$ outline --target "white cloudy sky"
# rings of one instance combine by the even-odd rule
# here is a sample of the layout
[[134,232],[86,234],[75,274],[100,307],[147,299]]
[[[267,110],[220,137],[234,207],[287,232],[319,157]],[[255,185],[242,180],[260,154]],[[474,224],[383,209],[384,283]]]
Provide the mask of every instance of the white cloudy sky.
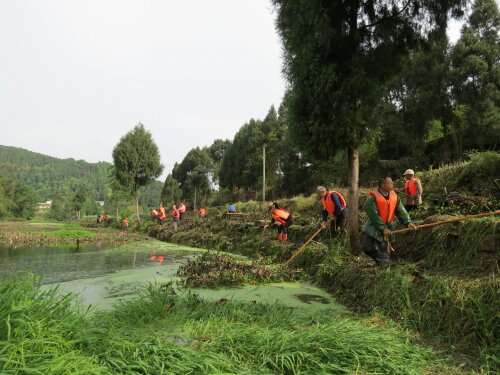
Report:
[[[274,28],[274,17],[269,0],[195,0],[189,1],[151,0],[0,0],[0,144],[20,147],[63,158],[71,157],[90,161],[111,160],[112,149],[122,135],[140,121],[152,132],[159,146],[167,174],[191,147],[210,145],[215,138],[231,138],[241,125],[252,117],[264,117],[269,107],[280,103],[286,85],[281,74],[281,46]],[[455,23],[450,30],[451,40],[458,38],[460,25]]]

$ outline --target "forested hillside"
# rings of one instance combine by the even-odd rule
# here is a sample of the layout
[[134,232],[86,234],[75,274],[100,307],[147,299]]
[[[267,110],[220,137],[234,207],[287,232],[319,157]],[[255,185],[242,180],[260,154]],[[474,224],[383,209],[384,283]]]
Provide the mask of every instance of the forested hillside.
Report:
[[70,191],[83,190],[85,194],[90,196],[95,200],[105,200],[110,164],[105,162],[91,163],[82,160],[66,159],[61,159],[29,151],[21,148],[6,146],[0,146],[0,165],[3,173],[13,174],[21,181],[26,183],[34,189],[38,195],[39,201],[44,201],[58,198],[66,194]]

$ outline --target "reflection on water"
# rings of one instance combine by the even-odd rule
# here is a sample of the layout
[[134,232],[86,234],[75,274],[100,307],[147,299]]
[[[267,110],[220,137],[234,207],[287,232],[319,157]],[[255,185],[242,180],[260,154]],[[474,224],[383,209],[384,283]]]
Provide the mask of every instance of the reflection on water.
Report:
[[[24,271],[43,276],[43,284],[59,283],[59,290],[64,293],[77,293],[84,303],[103,309],[109,308],[118,300],[132,297],[148,283],[156,283],[161,284],[176,280],[176,271],[180,265],[197,253],[196,249],[182,247],[154,240],[146,240],[120,244],[88,243],[70,246],[27,248],[0,248],[0,276]],[[337,305],[329,294],[313,285],[292,282],[260,285],[247,285],[237,288],[203,289],[188,290],[183,288],[178,293],[195,293],[208,300],[236,300],[248,302],[258,301],[272,303],[279,301],[289,306],[302,306],[314,309],[328,307],[344,308]],[[53,285],[47,285],[43,288],[51,288]]]
[[102,276],[116,271],[161,265],[179,265],[183,260],[192,255],[192,252],[180,249],[174,245],[169,245],[152,241],[142,241],[123,245],[123,244],[88,243],[71,246],[25,248],[14,248],[0,247],[0,275],[7,275],[18,272],[30,272],[34,274],[43,276],[43,283],[53,283]]

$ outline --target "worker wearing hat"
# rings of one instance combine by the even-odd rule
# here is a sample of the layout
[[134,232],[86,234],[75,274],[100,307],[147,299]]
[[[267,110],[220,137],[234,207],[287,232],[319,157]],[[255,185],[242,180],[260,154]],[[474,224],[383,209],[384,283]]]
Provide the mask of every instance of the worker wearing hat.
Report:
[[422,195],[423,191],[422,186],[420,179],[414,177],[415,173],[412,169],[407,169],[404,174],[405,178],[405,185],[404,189],[405,199],[405,204],[404,204],[406,211],[410,212],[410,211],[419,207],[422,203]]

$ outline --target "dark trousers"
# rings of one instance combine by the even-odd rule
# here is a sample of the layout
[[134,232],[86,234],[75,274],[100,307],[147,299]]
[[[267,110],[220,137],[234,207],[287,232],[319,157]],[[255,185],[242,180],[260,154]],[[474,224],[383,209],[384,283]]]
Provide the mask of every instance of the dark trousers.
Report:
[[404,205],[405,208],[407,212],[411,212],[410,211],[418,209],[418,206],[416,205]]
[[379,241],[364,232],[363,231],[362,242],[362,250],[377,263],[386,263],[389,259],[390,255],[390,251],[387,246],[387,242],[383,241]]
[[278,233],[288,234],[288,227],[292,224],[293,220],[292,215],[290,215],[286,221],[285,219],[285,224],[279,224],[277,228]]

